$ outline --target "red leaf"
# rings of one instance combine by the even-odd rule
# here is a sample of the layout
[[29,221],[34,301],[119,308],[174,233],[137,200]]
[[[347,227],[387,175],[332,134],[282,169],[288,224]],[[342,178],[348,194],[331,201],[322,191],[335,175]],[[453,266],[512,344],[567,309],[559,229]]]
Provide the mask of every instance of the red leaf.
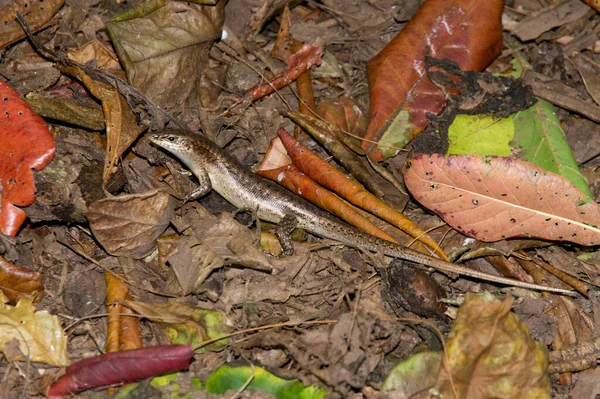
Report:
[[[498,55],[502,47],[502,35],[501,16],[503,8],[503,0],[491,0],[483,2],[479,0],[426,0],[413,18],[395,38],[376,56],[369,61],[368,68],[370,91],[370,111],[371,119],[364,139],[378,142],[391,123],[398,123],[394,137],[385,141],[401,148],[425,128],[427,124],[426,113],[439,114],[444,109],[446,102],[443,92],[432,83],[425,73],[424,56],[429,55],[439,59],[447,58],[456,62],[464,70],[482,70]],[[374,144],[364,140],[363,148],[372,150],[372,158],[379,161],[382,157],[381,151],[386,151],[386,157],[394,154],[388,147],[373,148]]]
[[55,143],[46,122],[29,107],[23,98],[6,83],[0,80],[0,195],[2,204],[0,210],[0,232],[11,236],[15,235],[25,219],[26,214],[15,206],[28,206],[32,204],[35,198],[35,189],[31,169],[41,170],[50,162],[54,155],[55,149]]
[[116,385],[143,380],[147,378],[182,369],[188,368],[194,352],[190,345],[166,345],[106,354],[85,359],[66,367],[66,374],[52,384],[47,394],[48,399],[57,399],[73,395],[88,389]]
[[596,245],[600,243],[600,209],[597,203],[586,203],[586,196],[564,177],[547,171],[530,163],[509,158],[475,155],[451,155],[447,157],[440,155],[415,154],[403,170],[406,186],[419,202],[439,215],[450,225],[465,234],[483,241],[495,241],[512,237],[536,237],[549,240],[563,240],[585,245]]
[[298,51],[289,57],[287,69],[282,73],[275,76],[270,82],[259,85],[252,88],[247,91],[252,97],[252,101],[255,101],[274,92],[275,90],[283,88],[296,79],[303,73],[309,69],[314,65],[320,65],[323,52],[322,46],[313,46],[309,44],[304,44]]

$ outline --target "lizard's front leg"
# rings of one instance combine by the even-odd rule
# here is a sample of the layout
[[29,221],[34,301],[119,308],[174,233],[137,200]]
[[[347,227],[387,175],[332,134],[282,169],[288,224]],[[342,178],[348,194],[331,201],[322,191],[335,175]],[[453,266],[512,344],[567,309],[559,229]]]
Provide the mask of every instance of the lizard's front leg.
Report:
[[193,191],[186,196],[185,201],[186,203],[200,198],[208,193],[212,189],[212,185],[210,180],[209,175],[206,169],[202,168],[194,171],[194,175],[197,177],[199,184]]

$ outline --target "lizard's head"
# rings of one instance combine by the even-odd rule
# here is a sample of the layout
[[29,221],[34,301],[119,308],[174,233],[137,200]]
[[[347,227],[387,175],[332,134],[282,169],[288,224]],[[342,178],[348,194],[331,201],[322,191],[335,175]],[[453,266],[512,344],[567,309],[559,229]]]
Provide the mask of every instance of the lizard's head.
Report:
[[194,139],[191,133],[178,130],[164,130],[155,132],[150,135],[150,141],[156,145],[180,157],[184,156],[192,151]]

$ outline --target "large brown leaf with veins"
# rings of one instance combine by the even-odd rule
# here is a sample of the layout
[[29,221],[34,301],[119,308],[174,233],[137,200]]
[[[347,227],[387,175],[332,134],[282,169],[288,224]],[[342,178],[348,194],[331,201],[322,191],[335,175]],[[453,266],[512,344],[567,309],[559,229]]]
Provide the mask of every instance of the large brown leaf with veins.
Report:
[[414,197],[422,204],[438,214],[451,226],[467,235],[483,241],[494,241],[512,237],[535,237],[550,240],[563,240],[585,245],[596,245],[600,243],[600,212],[597,203],[585,203],[586,196],[567,180],[559,175],[549,172],[530,163],[502,157],[485,157],[478,155],[452,155],[447,157],[437,154],[415,154],[403,169],[406,185]]
[[430,81],[426,74],[424,58],[427,54],[439,59],[447,58],[456,62],[463,70],[482,70],[500,53],[502,46],[502,34],[501,17],[503,6],[503,0],[426,0],[413,18],[393,40],[376,56],[369,61],[368,66],[370,93],[370,111],[371,119],[364,139],[379,142],[377,148],[369,141],[363,141],[363,148],[372,150],[371,157],[377,160],[394,155],[398,149],[403,147],[427,126],[426,113],[439,114],[446,105],[444,93]]

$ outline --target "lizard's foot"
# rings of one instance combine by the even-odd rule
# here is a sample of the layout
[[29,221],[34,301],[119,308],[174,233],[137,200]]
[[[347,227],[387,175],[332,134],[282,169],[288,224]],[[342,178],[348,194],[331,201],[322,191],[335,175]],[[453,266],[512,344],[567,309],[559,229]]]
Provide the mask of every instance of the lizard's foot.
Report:
[[298,225],[298,221],[297,217],[291,214],[286,214],[278,223],[275,230],[275,234],[278,239],[282,249],[282,256],[288,256],[293,254],[294,250],[293,245],[291,241],[291,235]]

